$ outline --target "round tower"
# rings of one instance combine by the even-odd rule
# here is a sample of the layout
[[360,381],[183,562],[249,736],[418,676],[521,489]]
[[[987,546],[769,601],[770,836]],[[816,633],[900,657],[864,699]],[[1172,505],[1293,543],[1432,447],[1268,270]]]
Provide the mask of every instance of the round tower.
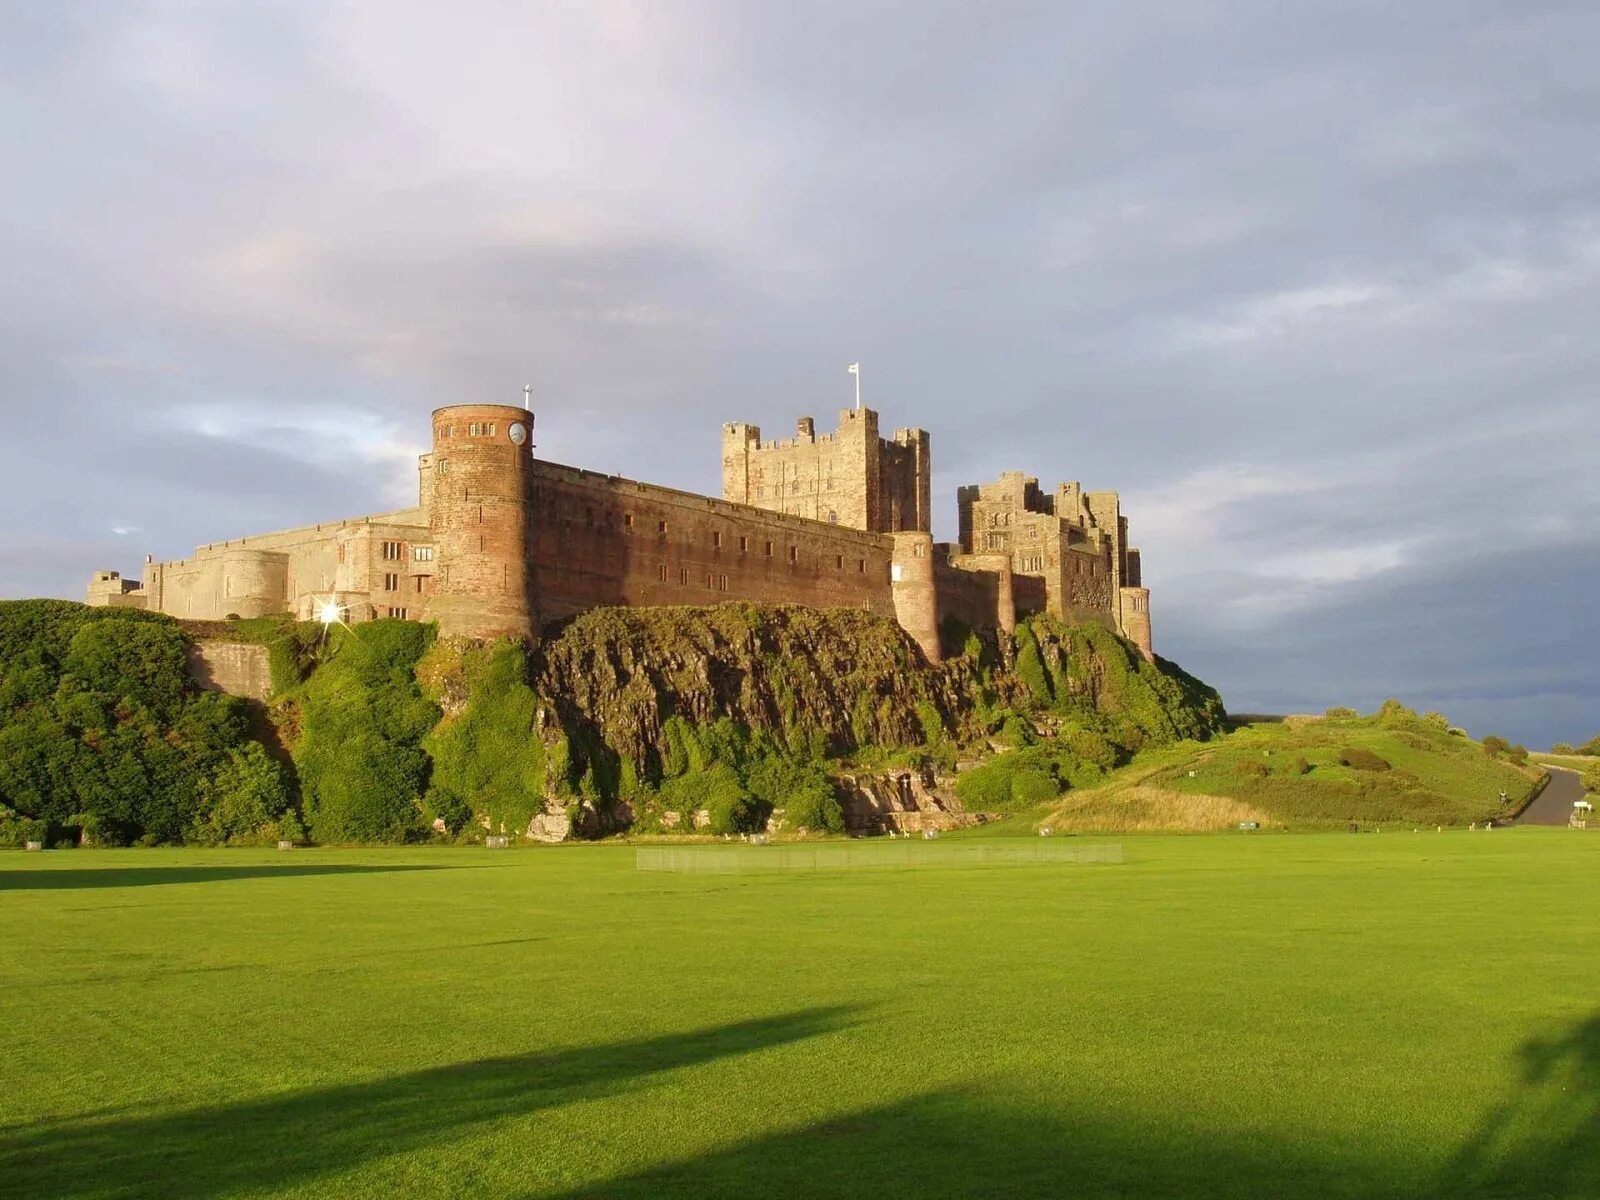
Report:
[[892,534],[893,552],[891,571],[891,592],[897,621],[919,645],[930,663],[941,663],[942,655],[938,631],[937,598],[932,536],[925,532],[899,532]]
[[428,610],[429,617],[438,620],[441,634],[485,638],[505,635],[531,637],[537,627],[532,579],[533,413],[517,406],[467,404],[442,407],[433,412],[432,488],[429,512],[437,563]]

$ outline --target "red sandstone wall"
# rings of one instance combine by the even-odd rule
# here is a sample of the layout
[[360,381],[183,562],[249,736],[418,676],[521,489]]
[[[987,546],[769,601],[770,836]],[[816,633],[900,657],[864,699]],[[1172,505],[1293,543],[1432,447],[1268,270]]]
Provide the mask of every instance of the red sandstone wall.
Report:
[[548,621],[604,605],[700,605],[734,601],[865,608],[892,619],[895,614],[889,579],[892,545],[889,537],[758,510],[701,496],[535,460],[531,531],[535,594],[540,615]]

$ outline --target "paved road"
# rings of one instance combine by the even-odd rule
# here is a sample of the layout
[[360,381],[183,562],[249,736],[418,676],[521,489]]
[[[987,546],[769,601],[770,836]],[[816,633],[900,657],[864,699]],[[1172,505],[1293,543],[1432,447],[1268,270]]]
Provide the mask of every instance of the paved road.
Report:
[[1517,824],[1566,826],[1573,812],[1573,803],[1583,797],[1584,791],[1581,775],[1576,771],[1550,766],[1551,780],[1543,791],[1517,819]]

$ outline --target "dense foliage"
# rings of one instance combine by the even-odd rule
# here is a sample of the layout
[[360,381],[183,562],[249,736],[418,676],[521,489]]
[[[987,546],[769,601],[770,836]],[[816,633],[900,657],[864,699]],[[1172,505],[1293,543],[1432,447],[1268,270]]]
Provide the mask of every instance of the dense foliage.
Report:
[[332,652],[294,696],[301,733],[292,753],[299,773],[306,820],[313,837],[320,842],[399,841],[416,835],[424,829],[420,802],[430,782],[430,760],[421,743],[441,716],[438,707],[422,695],[415,673],[418,662],[433,640],[433,626],[388,619],[365,623],[353,630],[332,630]]
[[187,638],[171,619],[141,612],[45,600],[0,602],[0,841],[46,840],[69,844],[79,838],[103,844],[248,840],[276,836],[276,825],[290,809],[290,792],[282,771],[249,737],[246,705],[236,698],[199,690],[187,676]]
[[475,815],[495,833],[525,833],[533,816],[543,809],[547,787],[545,747],[534,726],[541,702],[529,685],[527,656],[521,644],[504,640],[488,648],[476,647],[462,651],[456,667],[467,697],[457,714],[445,717],[422,743],[433,760],[432,784],[423,800],[425,818],[442,822],[447,832],[459,834]]

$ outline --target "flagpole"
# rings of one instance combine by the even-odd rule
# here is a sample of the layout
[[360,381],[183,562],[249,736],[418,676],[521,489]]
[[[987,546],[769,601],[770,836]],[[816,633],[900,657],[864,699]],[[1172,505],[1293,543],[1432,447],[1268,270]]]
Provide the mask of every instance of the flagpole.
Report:
[[847,369],[855,378],[855,407],[858,412],[861,408],[860,383],[860,363],[851,363]]

